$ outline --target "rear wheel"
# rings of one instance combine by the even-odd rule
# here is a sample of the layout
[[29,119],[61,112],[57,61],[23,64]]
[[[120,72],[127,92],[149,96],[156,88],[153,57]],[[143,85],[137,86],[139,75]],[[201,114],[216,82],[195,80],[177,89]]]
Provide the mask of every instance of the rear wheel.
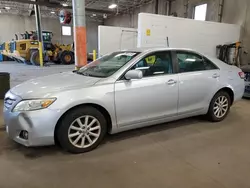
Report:
[[224,120],[228,114],[230,110],[231,104],[231,99],[228,93],[223,91],[219,92],[213,97],[213,98],[210,104],[209,110],[207,115],[209,120],[214,122],[218,122]]
[[107,132],[107,122],[103,114],[99,111],[93,107],[87,106],[88,107],[78,108],[71,111],[63,118],[56,132],[57,139],[62,147],[66,150],[72,153],[82,153],[90,151],[96,148],[100,144]]
[[63,51],[60,55],[60,59],[61,63],[66,65],[69,64],[73,64],[74,62],[74,56],[73,52],[69,51]]

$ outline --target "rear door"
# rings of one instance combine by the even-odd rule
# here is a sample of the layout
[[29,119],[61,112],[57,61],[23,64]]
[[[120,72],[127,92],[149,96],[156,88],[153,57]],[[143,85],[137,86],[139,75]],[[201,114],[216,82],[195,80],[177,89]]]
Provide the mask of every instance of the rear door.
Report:
[[179,75],[178,73],[179,79],[179,94],[178,111],[178,115],[181,115],[191,113],[198,113],[202,111],[208,107],[211,100],[213,96],[217,89],[219,83],[220,77],[220,71],[216,65],[206,58],[196,53],[187,51],[176,51],[176,56],[178,69]]

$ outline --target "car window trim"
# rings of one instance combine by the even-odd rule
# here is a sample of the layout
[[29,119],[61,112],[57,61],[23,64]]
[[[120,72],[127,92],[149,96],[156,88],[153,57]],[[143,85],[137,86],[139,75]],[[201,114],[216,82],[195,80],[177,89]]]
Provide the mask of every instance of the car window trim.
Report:
[[163,74],[152,76],[144,77],[141,79],[148,78],[152,78],[156,77],[169,75],[173,75],[178,73],[176,67],[177,69],[176,65],[176,61],[174,64],[173,59],[173,50],[162,50],[158,51],[150,52],[141,57],[139,60],[134,63],[121,74],[121,76],[116,80],[118,81],[122,80],[126,80],[125,78],[125,74],[136,64],[138,63],[144,58],[152,54],[160,52],[169,52],[171,57],[171,61],[173,70],[173,73],[171,74]]
[[[208,58],[201,54],[190,50],[191,51],[187,50],[174,50],[173,52],[175,59],[175,61],[177,69],[176,69],[178,74],[190,73],[195,72],[201,72],[206,71],[219,70],[219,67],[215,64]],[[181,53],[180,52],[193,54],[198,56],[202,57],[203,64],[204,62],[204,58],[208,59],[210,63],[211,62],[216,68],[217,69],[205,70],[196,71],[186,72],[180,72],[179,62],[178,60],[177,53]]]

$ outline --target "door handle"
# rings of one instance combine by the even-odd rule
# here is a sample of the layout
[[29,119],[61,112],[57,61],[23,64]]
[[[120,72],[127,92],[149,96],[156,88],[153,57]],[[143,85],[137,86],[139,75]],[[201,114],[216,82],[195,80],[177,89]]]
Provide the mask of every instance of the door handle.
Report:
[[212,77],[215,78],[219,78],[221,76],[217,73],[215,73],[215,75],[214,73]]
[[171,79],[166,83],[169,85],[173,85],[177,83],[177,81],[175,80]]

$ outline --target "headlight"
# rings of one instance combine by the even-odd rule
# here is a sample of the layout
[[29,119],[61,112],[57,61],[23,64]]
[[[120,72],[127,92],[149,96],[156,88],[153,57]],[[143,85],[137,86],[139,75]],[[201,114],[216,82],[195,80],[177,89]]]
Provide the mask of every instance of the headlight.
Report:
[[35,110],[44,109],[48,107],[57,99],[54,98],[50,98],[52,99],[42,99],[26,100],[22,101],[17,104],[13,110],[13,112],[27,111],[31,111]]

